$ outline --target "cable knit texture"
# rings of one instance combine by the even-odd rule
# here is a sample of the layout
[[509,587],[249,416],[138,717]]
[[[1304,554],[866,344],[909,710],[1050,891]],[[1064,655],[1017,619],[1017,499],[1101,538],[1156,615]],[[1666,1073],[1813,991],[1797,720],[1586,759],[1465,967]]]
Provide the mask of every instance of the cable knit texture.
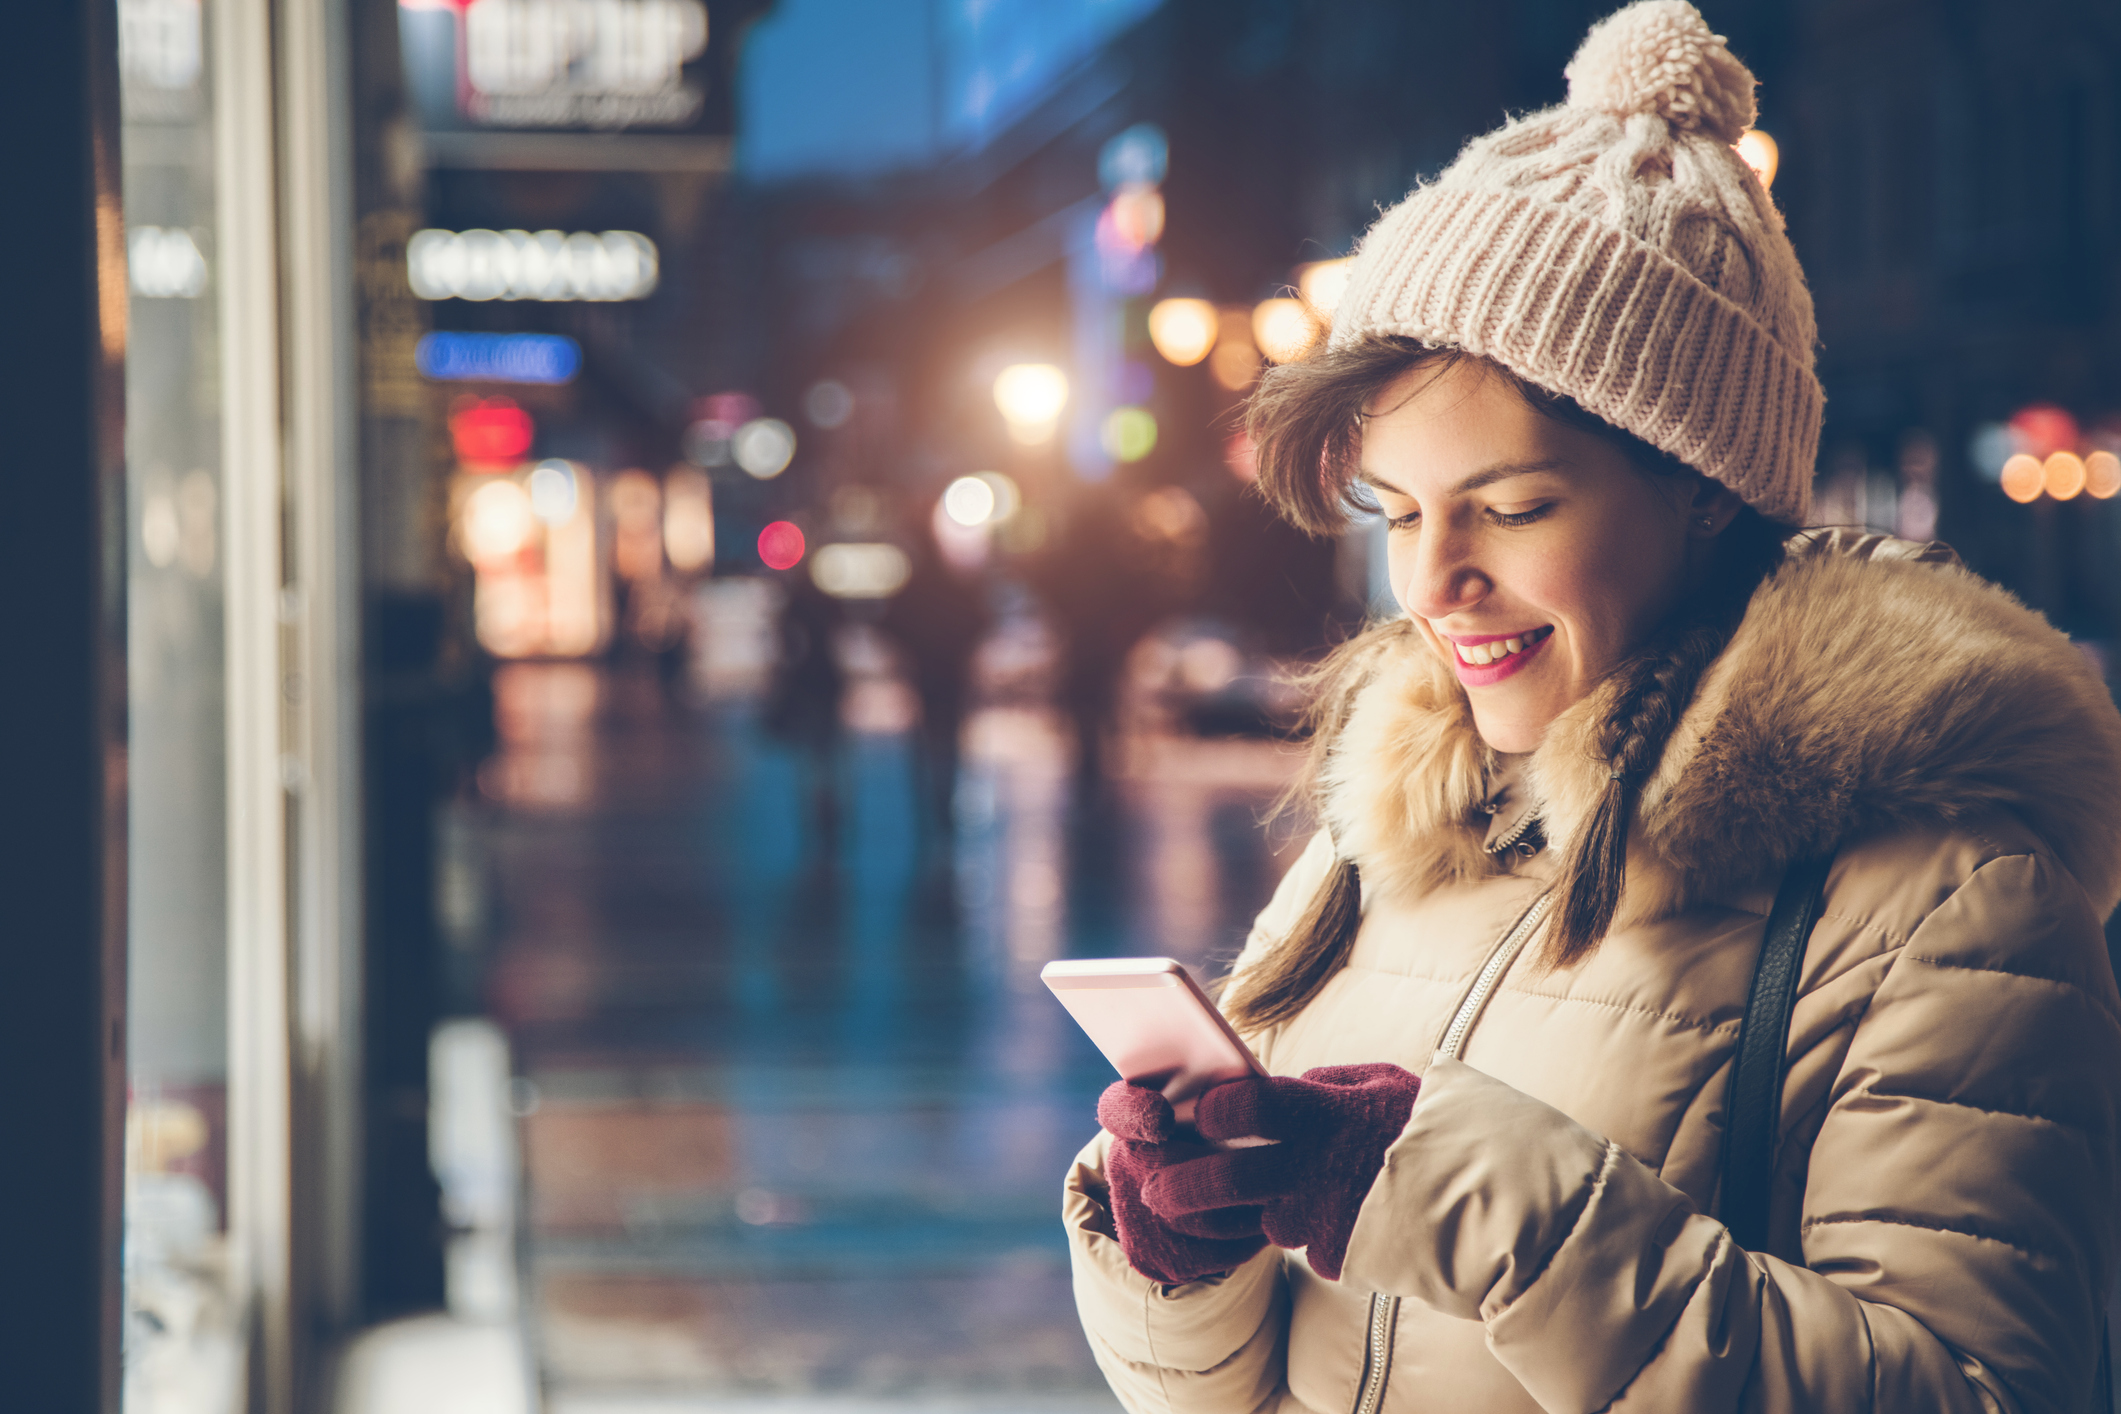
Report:
[[1373,334],[1406,336],[1491,358],[1723,482],[1763,513],[1794,524],[1805,519],[1825,397],[1812,367],[1816,330],[1812,304],[1778,209],[1732,145],[1755,117],[1753,76],[1685,0],[1640,0],[1593,28],[1568,68],[1569,99],[1472,141],[1449,169],[1382,216],[1361,242],[1329,339],[1336,348]]

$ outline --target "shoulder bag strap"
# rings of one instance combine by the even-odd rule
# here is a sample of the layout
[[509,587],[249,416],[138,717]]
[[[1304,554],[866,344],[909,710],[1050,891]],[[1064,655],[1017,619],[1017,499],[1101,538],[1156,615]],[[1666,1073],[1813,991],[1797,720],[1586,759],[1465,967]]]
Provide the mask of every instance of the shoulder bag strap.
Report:
[[1770,911],[1734,1053],[1728,1085],[1720,1184],[1720,1216],[1740,1247],[1749,1251],[1765,1250],[1789,1027],[1807,942],[1824,908],[1824,884],[1834,855],[1829,853],[1790,864]]
[[[1824,909],[1824,885],[1833,857],[1831,853],[1795,862],[1788,868],[1771,909],[1741,1025],[1730,1074],[1720,1185],[1722,1217],[1734,1240],[1745,1251],[1765,1250],[1788,1033],[1806,944]],[[2100,1343],[2092,1405],[2093,1414],[2113,1414],[2115,1407],[2110,1328],[2103,1302],[2099,1311]]]

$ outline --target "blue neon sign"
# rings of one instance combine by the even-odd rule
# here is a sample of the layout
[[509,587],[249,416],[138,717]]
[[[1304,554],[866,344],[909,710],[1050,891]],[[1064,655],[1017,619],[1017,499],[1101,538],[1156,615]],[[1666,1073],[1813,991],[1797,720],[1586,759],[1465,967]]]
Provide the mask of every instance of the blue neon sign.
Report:
[[581,366],[580,346],[571,338],[546,334],[435,332],[421,337],[416,350],[416,363],[421,373],[432,379],[447,381],[479,381],[558,385],[573,380]]

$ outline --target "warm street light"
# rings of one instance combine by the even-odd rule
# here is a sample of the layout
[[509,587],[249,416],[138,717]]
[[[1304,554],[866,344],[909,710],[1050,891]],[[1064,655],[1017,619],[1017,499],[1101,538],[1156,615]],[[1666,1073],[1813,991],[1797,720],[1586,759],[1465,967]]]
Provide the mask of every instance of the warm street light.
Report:
[[942,499],[943,512],[959,526],[972,527],[983,525],[993,518],[997,500],[993,487],[979,476],[964,476],[956,479],[947,488]]
[[1209,300],[1189,298],[1173,298],[1160,301],[1149,311],[1147,322],[1151,342],[1163,359],[1176,366],[1185,367],[1197,364],[1207,357],[1215,343],[1217,331],[1217,312]]
[[1055,432],[1060,414],[1067,404],[1069,390],[1067,377],[1061,369],[1049,364],[1017,364],[1003,369],[994,383],[994,397],[1014,439],[1026,445],[1036,445],[1051,439]]
[[1287,363],[1301,357],[1319,333],[1319,325],[1300,300],[1291,298],[1274,298],[1260,302],[1253,312],[1253,335],[1260,352],[1273,363]]
[[1779,149],[1774,139],[1766,132],[1756,129],[1749,129],[1741,134],[1735,145],[1737,152],[1759,178],[1764,189],[1771,188],[1779,165]]
[[2109,499],[2121,493],[2121,457],[2103,449],[2094,451],[2085,458],[2088,494],[2098,499]]
[[1346,289],[1353,263],[1352,256],[1311,263],[1297,267],[1296,282],[1300,297],[1317,318],[1329,322]]
[[2064,450],[2052,453],[2043,463],[2042,485],[2046,493],[2058,501],[2072,499],[2086,488],[2087,480],[2086,463],[2074,453]]
[[2009,458],[2002,467],[1999,483],[2005,494],[2018,503],[2028,503],[2038,498],[2044,489],[2045,473],[2042,461],[2028,454],[2020,453]]

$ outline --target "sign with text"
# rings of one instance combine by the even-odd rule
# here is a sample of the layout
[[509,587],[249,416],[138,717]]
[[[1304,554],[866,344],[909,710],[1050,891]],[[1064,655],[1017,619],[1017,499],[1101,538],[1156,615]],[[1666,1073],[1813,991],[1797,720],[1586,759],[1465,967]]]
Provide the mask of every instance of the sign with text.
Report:
[[728,103],[709,74],[709,8],[697,0],[400,0],[400,29],[407,79],[423,127],[432,132],[492,130],[727,132]]

